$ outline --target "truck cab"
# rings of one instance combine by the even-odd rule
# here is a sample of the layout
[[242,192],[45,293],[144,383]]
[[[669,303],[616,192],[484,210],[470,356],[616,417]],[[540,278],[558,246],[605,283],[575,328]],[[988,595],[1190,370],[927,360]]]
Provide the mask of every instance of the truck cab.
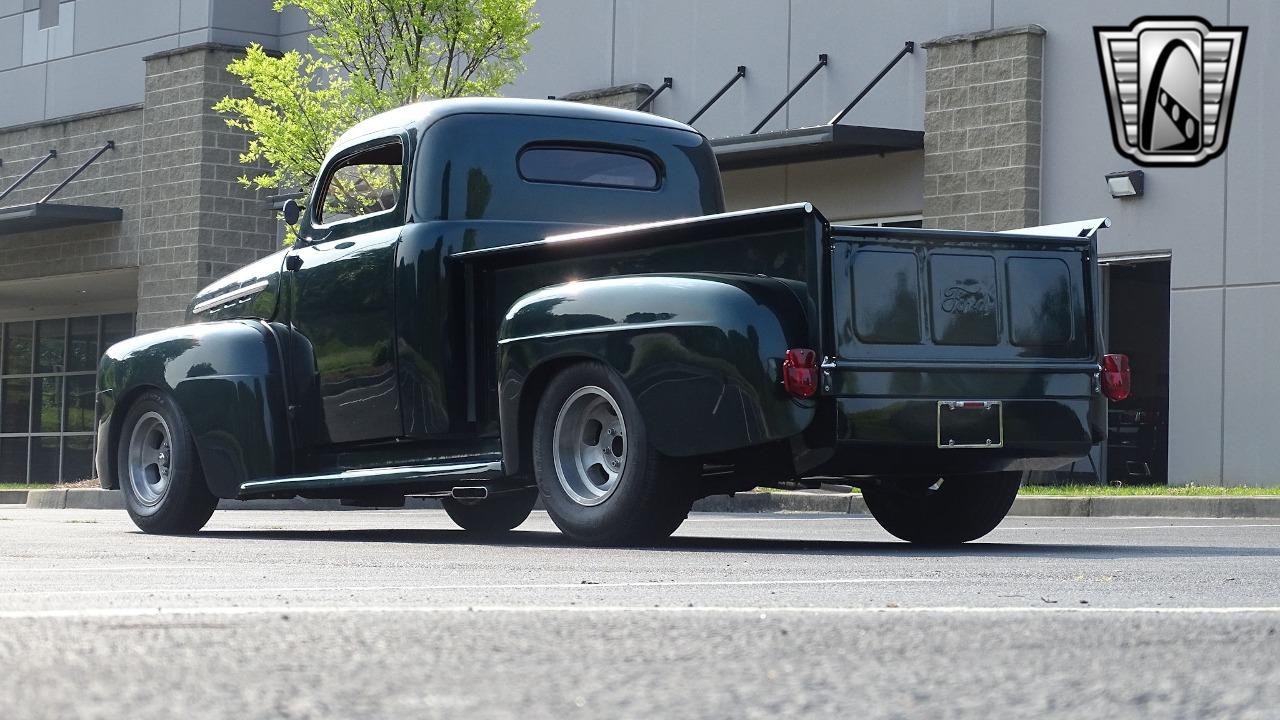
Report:
[[1101,352],[1093,229],[1005,234],[833,227],[808,203],[726,214],[716,160],[705,137],[683,124],[641,113],[550,101],[459,99],[410,105],[357,124],[335,143],[304,207],[288,206],[297,242],[202,289],[191,302],[186,325],[133,338],[109,348],[99,368],[97,468],[103,486],[122,488],[130,514],[144,531],[192,532],[204,524],[219,498],[336,497],[353,504],[396,505],[407,495],[435,495],[463,528],[497,533],[521,523],[539,497],[561,530],[586,543],[654,542],[675,530],[698,497],[830,475],[859,484],[876,516],[901,538],[931,542],[960,542],[986,533],[1008,512],[1022,470],[1052,468],[1084,456],[1105,434],[1103,379],[1119,388],[1123,373]]

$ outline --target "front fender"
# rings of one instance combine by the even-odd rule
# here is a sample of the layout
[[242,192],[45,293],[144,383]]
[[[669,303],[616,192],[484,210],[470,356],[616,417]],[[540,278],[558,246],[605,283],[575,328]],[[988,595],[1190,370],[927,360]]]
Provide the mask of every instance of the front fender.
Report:
[[[506,473],[519,473],[537,391],[556,367],[573,358],[600,360],[617,371],[638,403],[651,441],[659,452],[672,456],[695,456],[728,451],[799,435],[815,416],[815,403],[791,398],[780,386],[779,368],[787,348],[806,346],[809,335],[806,309],[794,292],[779,280],[757,276],[719,274],[625,276],[581,281],[546,287],[522,297],[507,311],[498,339],[499,411]],[[535,397],[525,395],[531,386]]]
[[227,320],[183,326],[137,336],[111,346],[100,361],[98,372],[99,397],[98,450],[94,461],[103,487],[118,487],[114,457],[126,405],[141,391],[152,388],[169,393],[188,422],[208,486],[217,497],[235,498],[243,481],[285,474],[289,463],[289,444],[278,347],[269,325],[253,320]]

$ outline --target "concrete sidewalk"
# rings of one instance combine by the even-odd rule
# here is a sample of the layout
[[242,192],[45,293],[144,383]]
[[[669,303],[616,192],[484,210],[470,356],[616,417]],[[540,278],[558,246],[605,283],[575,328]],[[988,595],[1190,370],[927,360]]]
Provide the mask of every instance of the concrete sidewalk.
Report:
[[[1280,518],[1280,496],[1223,496],[1188,497],[1168,496],[1020,496],[1015,502],[1010,515],[1040,517],[1165,517],[1196,518]],[[812,512],[869,515],[861,495],[856,494],[815,491],[786,491],[782,492],[744,492],[729,496],[713,496],[698,501],[693,508],[695,512],[769,513],[782,512]],[[60,509],[124,509],[120,492],[95,489],[55,489],[51,490],[0,490],[0,505],[24,505],[29,508]],[[221,501],[219,508],[226,510],[319,510],[370,509],[344,506],[337,500],[312,500],[296,498],[283,500]],[[440,508],[439,501],[431,498],[408,497],[406,508]]]

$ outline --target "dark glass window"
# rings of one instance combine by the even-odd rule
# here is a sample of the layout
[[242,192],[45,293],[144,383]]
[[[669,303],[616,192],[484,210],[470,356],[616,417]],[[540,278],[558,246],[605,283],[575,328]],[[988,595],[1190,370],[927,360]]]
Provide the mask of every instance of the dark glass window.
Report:
[[3,325],[4,340],[0,345],[0,482],[49,483],[80,480],[91,476],[96,424],[96,368],[102,349],[134,335],[134,314],[121,314],[13,322]]
[[[114,315],[107,315],[102,317],[102,338],[101,351],[105,352],[110,346],[118,342],[132,337],[134,333],[134,316],[130,314],[118,314]],[[97,358],[94,359],[96,366]]]
[[59,479],[59,461],[61,438],[57,436],[37,436],[31,438],[29,483],[56,483]]
[[29,433],[31,411],[30,390],[32,382],[30,378],[10,378],[0,381],[0,432],[9,433]]
[[90,432],[94,430],[93,424],[95,417],[95,375],[73,375],[66,378],[66,398],[63,431],[68,432]]
[[65,371],[65,343],[66,321],[62,319],[40,321],[36,324],[37,348],[35,373],[56,373]]
[[910,252],[860,251],[855,256],[853,267],[853,290],[856,334],[863,342],[880,343],[914,344],[920,341],[920,312],[918,268],[915,254]]
[[93,474],[92,465],[92,450],[93,438],[89,436],[66,436],[63,440],[63,447],[61,469],[61,475],[64,482],[73,482],[91,478]]
[[640,155],[606,150],[560,147],[533,147],[525,150],[519,155],[518,163],[520,175],[527,181],[565,184],[651,190],[659,187],[659,174],[655,163]]
[[62,376],[35,377],[33,381],[35,400],[32,407],[31,433],[55,433],[61,431],[62,397]]
[[994,259],[990,257],[939,253],[931,255],[929,262],[932,298],[933,341],[940,344],[963,345],[995,345],[998,340],[997,317],[997,291]]
[[99,318],[95,316],[73,318],[69,320],[67,368],[69,372],[94,370],[100,354],[98,348],[98,330]]
[[0,437],[0,482],[11,483],[26,483],[27,453],[28,437]]
[[32,369],[32,345],[33,323],[29,322],[9,322],[5,328],[5,333],[1,371],[6,375],[30,373]]

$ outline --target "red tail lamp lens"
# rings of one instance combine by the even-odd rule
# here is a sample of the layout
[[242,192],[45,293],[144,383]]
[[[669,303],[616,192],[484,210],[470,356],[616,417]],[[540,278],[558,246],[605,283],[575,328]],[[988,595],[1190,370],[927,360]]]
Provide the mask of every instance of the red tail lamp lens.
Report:
[[1111,401],[1121,401],[1127,399],[1131,391],[1131,376],[1128,355],[1120,354],[1108,354],[1103,356],[1101,382],[1103,393]]
[[787,392],[797,397],[806,398],[813,397],[817,393],[819,372],[816,353],[810,349],[790,349],[786,351],[783,367],[783,384]]

